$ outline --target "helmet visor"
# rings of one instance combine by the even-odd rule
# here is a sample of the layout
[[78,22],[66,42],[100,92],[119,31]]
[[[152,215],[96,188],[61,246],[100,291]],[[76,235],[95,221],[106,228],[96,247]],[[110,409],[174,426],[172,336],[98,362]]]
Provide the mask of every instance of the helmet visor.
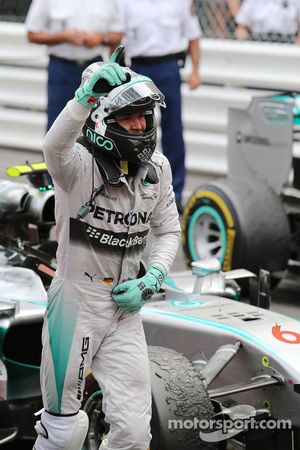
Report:
[[[111,115],[115,113],[119,110],[145,97],[149,97],[159,104],[160,106],[165,107],[164,95],[160,91],[149,79],[145,77],[141,77],[139,80],[135,79],[134,83],[128,83],[122,87],[122,85],[117,88],[113,89],[104,100],[105,104],[105,111],[107,115]],[[100,100],[100,104],[101,104],[103,100]]]

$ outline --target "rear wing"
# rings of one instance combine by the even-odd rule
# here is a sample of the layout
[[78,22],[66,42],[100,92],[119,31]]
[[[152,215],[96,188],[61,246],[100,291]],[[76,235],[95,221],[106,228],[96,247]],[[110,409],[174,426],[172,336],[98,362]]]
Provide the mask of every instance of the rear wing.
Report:
[[288,181],[290,171],[292,166],[293,156],[292,152],[294,123],[294,106],[293,97],[290,95],[287,100],[286,96],[258,97],[253,98],[248,108],[245,110],[234,108],[229,108],[228,125],[228,159],[229,177],[234,178],[242,178],[253,179],[258,178],[264,181],[276,191],[279,195],[283,187]]

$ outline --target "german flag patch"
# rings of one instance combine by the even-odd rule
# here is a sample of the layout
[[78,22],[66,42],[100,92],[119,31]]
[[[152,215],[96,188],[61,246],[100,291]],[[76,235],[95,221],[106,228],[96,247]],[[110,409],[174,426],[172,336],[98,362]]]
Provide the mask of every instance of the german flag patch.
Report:
[[101,284],[109,286],[112,286],[113,284],[113,280],[115,280],[111,277],[107,277],[109,278],[104,278],[101,283]]

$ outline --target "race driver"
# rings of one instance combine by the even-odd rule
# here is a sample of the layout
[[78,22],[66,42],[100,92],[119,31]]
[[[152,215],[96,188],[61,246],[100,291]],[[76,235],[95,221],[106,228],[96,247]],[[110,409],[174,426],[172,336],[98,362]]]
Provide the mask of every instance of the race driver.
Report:
[[[102,390],[105,419],[110,425],[110,431],[100,446],[100,450],[147,450],[150,444],[151,393],[147,350],[139,311],[144,304],[160,287],[174,260],[180,237],[180,227],[172,184],[170,165],[166,157],[156,150],[156,126],[154,114],[155,105],[165,106],[163,95],[148,77],[137,74],[116,62],[122,50],[120,46],[106,63],[94,63],[83,72],[82,83],[46,135],[44,146],[44,156],[55,186],[55,200],[58,268],[48,292],[48,304],[44,322],[41,379],[44,409],[36,427],[38,436],[34,445],[34,450],[81,450],[88,427],[88,416],[80,409],[84,388],[84,376],[90,367]],[[143,274],[138,272],[150,229],[153,236],[147,271]]]

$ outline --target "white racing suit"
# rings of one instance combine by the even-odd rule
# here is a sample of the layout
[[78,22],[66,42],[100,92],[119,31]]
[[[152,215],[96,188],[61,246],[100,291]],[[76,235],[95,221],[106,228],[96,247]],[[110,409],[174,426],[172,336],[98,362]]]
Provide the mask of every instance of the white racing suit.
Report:
[[97,165],[92,163],[92,155],[76,140],[90,111],[71,99],[46,136],[44,150],[46,163],[55,185],[56,232],[58,243],[58,268],[48,294],[49,299],[43,330],[43,345],[41,379],[44,407],[51,413],[63,415],[75,414],[80,409],[84,388],[85,375],[90,367],[102,390],[104,398],[103,407],[107,421],[111,426],[107,440],[101,444],[101,450],[146,450],[151,438],[149,424],[151,413],[151,398],[147,350],[140,315],[119,310],[110,295],[113,287],[123,281],[136,278],[139,272],[140,262],[150,228],[153,234],[153,242],[148,265],[158,262],[169,270],[176,253],[180,237],[180,227],[173,193],[170,167],[166,158],[156,150],[151,160],[157,168],[158,184],[145,183],[138,176],[129,178],[122,187],[106,186],[102,193],[96,197],[94,210],[82,220],[76,219],[79,210],[90,198],[94,170],[94,186],[98,187],[104,184]]

